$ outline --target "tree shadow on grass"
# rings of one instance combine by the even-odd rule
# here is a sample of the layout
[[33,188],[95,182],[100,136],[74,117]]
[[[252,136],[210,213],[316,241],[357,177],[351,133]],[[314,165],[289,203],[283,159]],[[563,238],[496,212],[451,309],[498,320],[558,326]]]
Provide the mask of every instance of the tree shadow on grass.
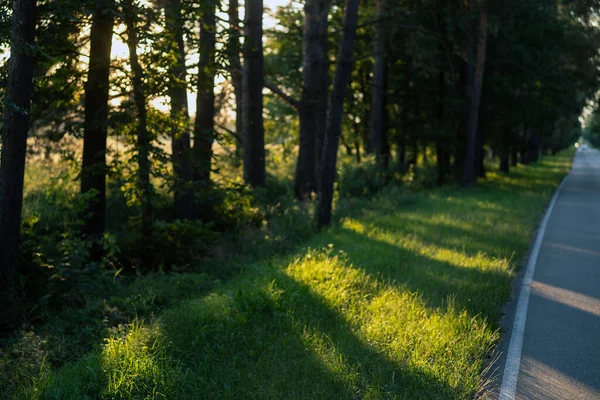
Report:
[[191,394],[213,398],[269,398],[276,399],[337,398],[341,399],[399,397],[419,395],[423,399],[455,398],[456,394],[451,386],[425,370],[390,360],[386,355],[357,336],[347,321],[307,284],[295,279],[276,267],[257,281],[248,282],[245,290],[235,293],[223,293],[207,301],[221,303],[216,309],[205,301],[166,315],[162,318],[164,332],[171,344],[172,353],[186,366],[186,378],[182,386],[183,398]]
[[501,315],[501,308],[510,295],[511,274],[508,270],[494,269],[484,270],[471,267],[462,267],[449,262],[443,262],[411,250],[374,239],[348,229],[340,228],[325,234],[334,247],[345,252],[353,266],[361,269],[375,278],[411,292],[417,292],[430,308],[443,308],[451,297],[458,310],[466,310],[471,317],[481,315],[494,324]]

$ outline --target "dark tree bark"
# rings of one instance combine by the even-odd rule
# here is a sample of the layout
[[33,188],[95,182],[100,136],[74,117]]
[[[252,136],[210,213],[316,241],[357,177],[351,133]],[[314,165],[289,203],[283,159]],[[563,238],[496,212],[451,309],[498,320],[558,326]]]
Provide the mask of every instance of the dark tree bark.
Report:
[[326,135],[324,140],[323,157],[321,168],[321,178],[317,214],[317,224],[320,229],[329,225],[331,221],[333,196],[337,157],[343,112],[343,107],[349,80],[351,72],[358,17],[358,12],[360,0],[347,0],[343,24],[343,32],[338,52],[334,82],[330,102]]
[[510,153],[511,151],[510,159],[510,163],[512,167],[516,167],[518,163],[518,146],[516,142],[513,142],[510,146]]
[[319,0],[319,7],[318,45],[318,59],[316,67],[318,71],[318,84],[321,89],[317,94],[316,141],[316,154],[315,158],[316,162],[317,179],[319,178],[320,164],[322,159],[324,138],[326,134],[330,79],[329,78],[329,51],[328,28],[329,24],[328,17],[331,6],[331,0]]
[[96,194],[89,202],[84,217],[83,233],[94,242],[94,257],[99,257],[101,250],[98,243],[105,229],[106,207],[106,153],[109,104],[109,80],[110,58],[114,20],[114,0],[95,1],[95,7],[93,11],[90,44],[90,53],[88,79],[85,85],[85,99],[84,104],[85,110],[83,148],[83,158],[81,178],[81,193],[86,194],[92,191]]
[[[407,95],[405,95],[405,100],[401,103],[400,126],[396,135],[396,162],[398,171],[402,172],[406,172],[407,154],[407,143],[409,128],[409,110],[408,101],[406,101]],[[405,87],[404,88],[406,94],[410,93],[410,79],[411,75],[410,66],[410,61],[409,59],[404,80]]]
[[142,214],[142,233],[144,238],[148,239],[152,237],[153,212],[151,198],[153,190],[150,180],[150,164],[149,155],[151,143],[147,126],[147,119],[146,96],[143,80],[143,70],[139,62],[137,53],[138,39],[138,31],[136,17],[139,11],[133,8],[132,0],[124,0],[122,4],[124,18],[127,30],[127,44],[129,51],[130,62],[132,71],[132,82],[134,98],[138,121],[137,130],[138,164],[138,182],[140,191],[140,195]]
[[473,83],[471,88],[470,105],[467,133],[467,141],[464,170],[461,182],[464,185],[470,185],[475,182],[477,174],[477,136],[480,104],[486,58],[488,21],[487,6],[485,2],[481,4],[479,20],[476,57],[475,69]]
[[244,102],[243,113],[244,120],[243,149],[244,179],[246,183],[253,187],[260,187],[265,185],[266,174],[265,169],[264,127],[263,120],[263,104],[264,68],[263,45],[262,41],[263,33],[262,23],[263,0],[245,0],[245,18],[244,31],[245,35],[244,46],[243,89],[243,98]]
[[299,146],[299,153],[297,162],[294,186],[295,196],[301,200],[310,198],[312,194],[318,190],[318,175],[319,165],[322,153],[322,143],[326,122],[328,90],[327,30],[328,24],[329,0],[308,0],[305,4],[304,10],[303,39],[303,86],[302,95],[299,101],[286,94],[275,85],[267,81],[264,85],[293,107],[298,110],[300,123]]
[[215,137],[214,132],[215,98],[214,90],[215,70],[216,19],[215,12],[215,3],[211,0],[203,5],[200,27],[200,41],[199,48],[200,54],[198,74],[198,93],[195,124],[194,129],[194,158],[196,187],[207,189],[210,185],[211,161],[213,153],[212,146]]
[[445,49],[443,41],[446,35],[446,28],[444,10],[446,3],[443,1],[438,4],[438,11],[437,15],[441,38],[439,46],[440,60],[438,76],[439,86],[439,93],[437,101],[437,118],[439,130],[436,147],[438,174],[438,185],[444,185],[446,182],[446,174],[449,167],[449,156],[446,148],[445,131],[445,109],[446,83],[445,73],[446,65]]
[[485,178],[486,176],[485,161],[486,151],[484,133],[483,125],[480,125],[477,131],[477,135],[476,148],[477,149],[476,154],[476,167],[475,172],[477,178]]
[[303,39],[303,86],[299,116],[300,131],[299,136],[299,150],[295,176],[294,188],[296,197],[301,200],[309,197],[312,193],[317,191],[317,167],[318,163],[315,158],[317,153],[317,113],[319,105],[318,97],[321,90],[319,79],[319,25],[320,21],[319,14],[319,6],[320,0],[306,0],[304,8]]
[[528,162],[534,162],[538,161],[540,153],[541,147],[541,137],[534,129],[530,128],[528,131],[528,150],[527,148],[528,156]]
[[503,131],[500,138],[500,171],[507,173],[510,171],[510,140],[509,136],[510,128],[506,127]]
[[374,56],[373,77],[371,84],[372,91],[371,106],[370,136],[371,146],[376,156],[377,163],[381,165],[387,165],[389,158],[389,152],[386,151],[387,143],[386,127],[384,123],[385,119],[386,97],[386,81],[385,38],[384,20],[386,13],[386,7],[385,0],[376,0],[376,18],[379,22],[375,26]]
[[170,44],[170,51],[175,53],[175,61],[169,71],[168,93],[171,108],[170,112],[173,123],[171,130],[173,171],[175,176],[174,195],[174,214],[177,219],[191,219],[195,217],[194,206],[194,194],[192,188],[193,169],[191,164],[189,122],[189,112],[188,107],[185,56],[185,50],[183,34],[183,24],[181,0],[167,0],[165,12],[166,16],[166,31]]
[[458,109],[455,116],[456,138],[456,147],[454,157],[454,169],[456,179],[461,179],[464,171],[465,163],[467,140],[466,138],[468,111],[467,112],[470,87],[470,70],[469,63],[461,59],[458,62],[459,67],[458,92],[461,94],[464,101]]
[[[238,136],[243,134],[243,82],[242,65],[240,57],[241,50],[240,39],[239,0],[230,0],[228,12],[230,31],[229,49],[228,56],[231,69],[232,85],[234,90],[236,118],[236,133]],[[236,155],[240,160],[242,156],[242,140],[236,139]]]
[[8,67],[8,77],[2,135],[0,174],[0,236],[2,243],[0,254],[0,310],[0,331],[12,328],[16,318],[13,308],[18,302],[16,286],[16,279],[20,237],[20,231],[27,138],[30,120],[29,116],[34,64],[34,60],[31,50],[34,45],[35,37],[36,0],[14,0],[13,5],[11,40],[11,54]]
[[322,154],[322,143],[326,126],[328,87],[327,30],[328,26],[329,0],[307,0],[304,7],[303,42],[303,87],[299,110],[300,119],[299,152],[295,178],[295,196],[300,199],[305,199],[318,190],[318,175],[319,165]]

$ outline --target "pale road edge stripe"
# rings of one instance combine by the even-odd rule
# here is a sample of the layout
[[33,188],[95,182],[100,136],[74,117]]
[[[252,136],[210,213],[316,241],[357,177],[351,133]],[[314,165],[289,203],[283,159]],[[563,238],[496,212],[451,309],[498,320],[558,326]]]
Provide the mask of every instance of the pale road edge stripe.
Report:
[[507,357],[499,398],[501,400],[512,400],[515,398],[524,336],[531,286],[540,249],[546,229],[548,221],[560,192],[569,175],[566,175],[563,179],[552,198],[540,225],[534,245],[529,258],[518,301]]

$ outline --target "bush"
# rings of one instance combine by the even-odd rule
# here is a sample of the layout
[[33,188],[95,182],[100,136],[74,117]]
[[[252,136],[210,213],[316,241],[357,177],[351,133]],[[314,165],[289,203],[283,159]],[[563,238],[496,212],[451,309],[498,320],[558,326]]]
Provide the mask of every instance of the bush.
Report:
[[209,248],[218,239],[218,234],[213,231],[210,225],[198,220],[188,221],[176,220],[172,222],[158,221],[154,223],[153,254],[158,265],[164,268],[183,268],[193,266],[201,261],[201,260],[207,253]]
[[388,169],[376,163],[374,159],[368,159],[359,165],[351,164],[345,165],[339,178],[340,192],[340,197],[357,197],[374,195],[399,177]]

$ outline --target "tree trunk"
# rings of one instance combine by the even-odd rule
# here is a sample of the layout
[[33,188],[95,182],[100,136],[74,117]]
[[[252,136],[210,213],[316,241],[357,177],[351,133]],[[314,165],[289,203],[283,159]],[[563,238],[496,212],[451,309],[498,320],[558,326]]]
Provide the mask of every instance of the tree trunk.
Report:
[[511,154],[510,159],[510,163],[512,167],[516,167],[518,163],[518,145],[514,139],[513,138],[513,142],[510,146],[510,150]]
[[310,197],[312,193],[317,191],[317,167],[318,163],[315,158],[317,151],[317,115],[319,103],[319,92],[324,89],[320,87],[319,74],[319,25],[320,21],[319,14],[319,0],[306,0],[304,8],[303,39],[303,86],[299,116],[300,129],[299,136],[299,150],[295,177],[294,188],[296,197],[301,200]]
[[[231,67],[232,85],[234,90],[236,117],[236,134],[239,136],[243,134],[243,82],[242,65],[240,57],[241,49],[240,40],[239,0],[229,0],[229,6],[228,13],[230,29],[229,52],[229,62]],[[242,156],[242,141],[236,138],[235,142],[236,148],[236,155],[239,160]]]
[[327,37],[329,4],[329,0],[307,0],[304,7],[303,42],[303,88],[299,111],[300,120],[299,151],[295,179],[295,194],[298,199],[305,199],[318,190],[318,177],[319,165],[322,154],[322,147],[324,132],[326,128],[328,88],[328,63],[327,52],[328,44]]
[[358,17],[358,12],[360,0],[347,0],[343,26],[343,32],[338,53],[334,82],[330,102],[326,136],[324,142],[320,189],[317,213],[317,224],[320,229],[329,225],[331,221],[335,174],[336,170],[337,154],[341,129],[344,102],[351,72]]
[[458,109],[455,116],[456,140],[456,145],[454,157],[454,165],[455,177],[460,180],[464,171],[466,154],[467,139],[466,139],[468,111],[467,110],[467,105],[469,97],[470,80],[469,63],[461,59],[459,62],[459,67],[458,92],[462,94],[464,101]]
[[486,174],[485,164],[486,148],[485,149],[484,131],[481,124],[477,131],[477,141],[476,164],[476,169],[475,173],[477,178],[485,178]]
[[11,40],[11,54],[8,67],[8,77],[5,101],[4,125],[2,131],[0,175],[0,236],[2,243],[2,251],[0,251],[0,301],[2,305],[0,315],[0,331],[10,330],[17,319],[13,307],[18,303],[16,283],[16,278],[20,239],[20,231],[27,138],[30,120],[29,116],[33,77],[34,61],[31,49],[34,45],[35,37],[35,24],[36,0],[14,0],[13,5]]
[[134,97],[138,120],[137,131],[138,159],[138,176],[142,214],[142,233],[147,244],[147,239],[151,238],[152,234],[153,213],[151,199],[153,190],[150,180],[150,164],[149,155],[151,143],[147,126],[147,120],[146,97],[143,79],[143,70],[139,62],[137,53],[138,39],[136,21],[136,17],[140,11],[133,8],[132,0],[123,0],[123,13],[127,31],[127,45],[129,50],[129,54],[132,73],[132,82]]
[[245,21],[244,28],[245,38],[244,42],[243,97],[244,102],[243,115],[244,119],[243,152],[244,164],[244,181],[252,187],[264,187],[266,178],[265,165],[264,131],[263,118],[263,96],[262,92],[264,84],[263,32],[262,24],[263,8],[263,0],[245,0]]
[[449,163],[449,159],[448,154],[442,143],[438,142],[436,146],[437,163],[438,173],[438,178],[437,182],[440,187],[446,183],[446,172],[448,168]]
[[[398,171],[402,172],[406,172],[407,150],[407,142],[409,127],[409,109],[407,101],[402,101],[401,105],[400,127],[396,134],[396,162]],[[405,91],[407,95],[410,90],[410,63],[407,67],[406,75],[404,79],[405,85]]]
[[[502,145],[500,156],[500,170],[505,173],[509,173],[510,167],[509,157],[510,153],[509,149],[506,143],[502,143],[501,147]],[[503,142],[505,141],[503,138]]]
[[385,150],[387,140],[386,136],[384,123],[385,117],[386,87],[385,36],[385,32],[383,19],[386,14],[386,7],[385,0],[376,0],[376,18],[379,22],[376,24],[375,31],[374,55],[373,78],[371,84],[372,90],[370,132],[371,147],[375,153],[377,163],[383,165],[387,164],[387,157]]
[[319,0],[319,7],[318,47],[318,55],[316,68],[318,72],[318,86],[320,89],[317,93],[316,142],[316,154],[315,158],[317,181],[319,177],[320,165],[322,159],[324,138],[326,134],[330,79],[329,78],[329,51],[328,28],[329,22],[328,17],[331,6],[331,0]]
[[500,171],[506,173],[510,173],[510,127],[505,127],[501,133],[500,142]]
[[514,128],[511,132],[510,143],[510,163],[511,167],[516,167],[519,160],[518,155],[519,157],[519,138],[518,134]]
[[185,55],[185,49],[183,35],[183,24],[181,0],[168,0],[165,11],[166,19],[166,32],[170,41],[170,50],[176,54],[174,63],[170,67],[169,72],[168,95],[170,99],[170,112],[172,123],[171,131],[173,172],[175,177],[174,192],[174,216],[179,219],[191,219],[195,217],[194,206],[194,194],[192,188],[192,178],[193,170],[191,164],[189,122],[189,113],[188,109]]
[[528,134],[528,162],[537,162],[539,158],[540,151],[541,145],[541,140],[539,134],[532,129],[529,129]]
[[81,178],[81,194],[87,194],[93,191],[94,197],[87,203],[87,209],[84,214],[84,222],[83,233],[95,243],[93,257],[98,258],[101,252],[99,241],[105,229],[106,207],[106,158],[108,113],[110,57],[114,22],[113,10],[114,4],[112,0],[94,2],[95,6],[93,11],[90,42],[90,53],[88,79],[85,85],[85,107],[82,169]]
[[203,5],[200,27],[200,40],[199,49],[200,55],[198,73],[197,101],[196,116],[194,128],[194,166],[195,170],[194,179],[196,188],[203,188],[197,198],[205,197],[206,192],[210,185],[211,161],[213,153],[212,146],[215,138],[214,131],[215,100],[214,83],[216,70],[215,65],[216,23],[215,4],[212,0]]
[[480,14],[478,32],[478,37],[475,70],[473,84],[471,88],[470,105],[467,133],[467,144],[464,171],[462,181],[462,185],[470,185],[474,183],[476,179],[477,167],[477,136],[479,116],[479,109],[481,97],[486,57],[488,21],[487,8],[487,4],[483,3],[480,7]]
[[[449,157],[446,149],[445,130],[445,109],[446,81],[445,74],[446,62],[444,42],[440,41],[438,49],[440,53],[439,71],[438,73],[439,93],[437,101],[437,110],[438,134],[436,150],[437,156],[438,178],[438,185],[444,185],[446,182],[446,173],[449,166]],[[438,21],[441,37],[445,39],[446,33],[445,18],[444,14],[445,2],[441,2],[438,6]]]

